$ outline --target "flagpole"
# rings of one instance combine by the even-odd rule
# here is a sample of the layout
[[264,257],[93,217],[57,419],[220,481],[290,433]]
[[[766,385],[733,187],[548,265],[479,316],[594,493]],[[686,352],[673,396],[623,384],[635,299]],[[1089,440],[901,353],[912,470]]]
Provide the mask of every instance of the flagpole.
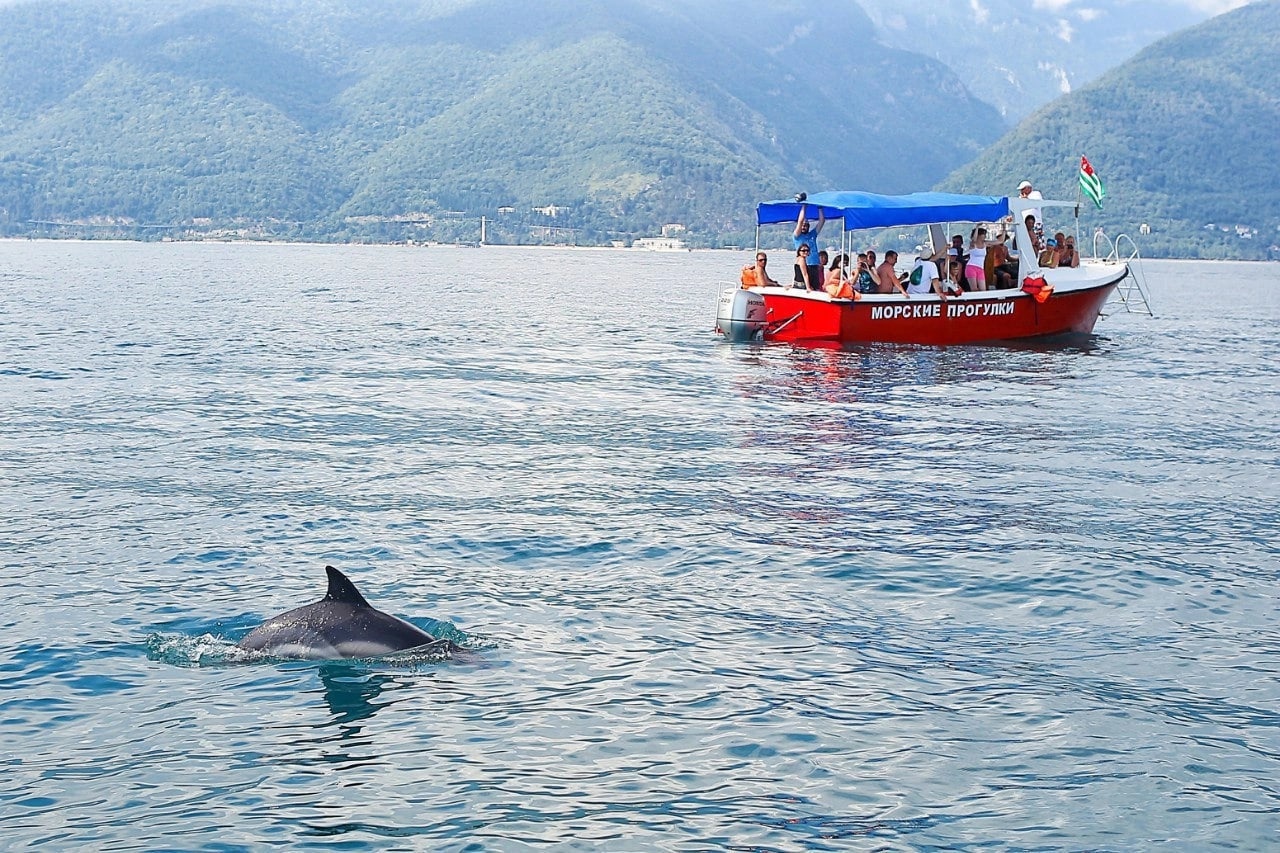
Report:
[[1080,165],[1083,161],[1084,157],[1082,153],[1078,155],[1079,159],[1076,165],[1077,173],[1076,188],[1077,186],[1077,202],[1075,212],[1076,248],[1075,250],[1077,254],[1083,244],[1079,228],[1080,226],[1080,211],[1083,194],[1083,190],[1079,180],[1079,173]]
[[1077,205],[1081,202],[1083,195],[1083,189],[1079,180],[1079,172],[1084,159],[1084,154],[1078,154],[1076,161],[1076,175],[1077,179],[1076,183],[1077,189]]

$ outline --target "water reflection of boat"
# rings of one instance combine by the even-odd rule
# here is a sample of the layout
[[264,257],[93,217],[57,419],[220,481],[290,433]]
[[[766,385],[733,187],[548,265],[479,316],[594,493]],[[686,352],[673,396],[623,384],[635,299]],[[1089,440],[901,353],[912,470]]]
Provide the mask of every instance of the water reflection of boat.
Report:
[[[716,330],[730,339],[852,343],[873,342],[948,345],[1091,333],[1105,303],[1121,281],[1132,274],[1128,263],[1118,260],[1091,261],[1074,268],[1041,268],[1033,252],[1021,251],[1018,263],[1018,287],[965,293],[945,298],[936,294],[855,294],[854,298],[835,298],[822,291],[806,291],[787,286],[735,287],[721,291]],[[820,211],[827,220],[841,220],[844,236],[855,230],[965,222],[1009,222],[1018,246],[1033,245],[1022,218],[1031,208],[1078,207],[1075,202],[934,193],[888,196],[858,192],[827,192],[810,195],[805,201],[772,201],[757,207],[758,226],[795,222],[803,205],[816,216]],[[933,242],[944,233],[941,227],[930,229]]]
[[[941,390],[949,387],[991,382],[992,377],[1016,372],[1023,386],[1048,386],[1060,382],[1079,353],[1105,352],[1105,338],[1072,335],[998,343],[990,346],[967,348],[962,352],[946,352],[931,346],[880,343],[840,344],[821,343],[788,348],[770,354],[758,348],[741,349],[740,359],[747,365],[767,364],[771,370],[745,370],[735,382],[736,390],[749,399],[879,405],[899,398],[906,390],[918,388]],[[1032,359],[1022,357],[1026,352],[1041,353],[1047,357]]]
[[[824,489],[851,489],[850,494],[865,495],[864,485],[906,475],[899,466],[927,467],[931,459],[946,468],[981,444],[983,455],[1020,454],[1036,440],[1039,427],[1028,429],[1041,399],[1061,399],[1061,389],[1079,381],[1080,351],[1075,344],[1039,347],[1027,342],[1010,345],[952,348],[894,344],[725,348],[744,367],[733,376],[731,387],[757,411],[769,414],[746,427],[740,445],[753,473],[767,481],[771,490],[794,482],[797,494],[811,495],[816,482]],[[802,498],[820,512],[824,501]]]

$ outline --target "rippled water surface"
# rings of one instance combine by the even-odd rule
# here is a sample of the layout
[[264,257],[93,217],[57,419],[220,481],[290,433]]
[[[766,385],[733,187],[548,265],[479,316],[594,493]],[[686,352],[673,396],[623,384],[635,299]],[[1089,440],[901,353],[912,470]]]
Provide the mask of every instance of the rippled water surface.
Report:
[[[1267,849],[1280,844],[1280,618],[1276,608],[1280,501],[1280,265],[1147,262],[1157,316],[1107,316],[1092,339],[1055,347],[807,349],[719,343],[710,332],[718,281],[732,280],[741,256],[567,250],[0,242],[0,562],[0,836],[14,849],[496,849],[810,850],[963,848],[1008,850]],[[395,660],[318,663],[243,660],[232,644],[265,617],[321,597],[326,562],[345,570],[375,606],[461,638],[482,661]]]

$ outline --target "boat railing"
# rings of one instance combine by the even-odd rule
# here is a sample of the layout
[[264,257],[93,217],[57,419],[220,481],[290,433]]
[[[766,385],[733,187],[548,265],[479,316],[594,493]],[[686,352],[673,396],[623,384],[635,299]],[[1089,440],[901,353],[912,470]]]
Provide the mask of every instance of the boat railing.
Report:
[[[1113,240],[1100,229],[1094,232],[1094,259],[1101,257],[1108,263],[1124,263],[1127,268],[1127,273],[1117,286],[1107,304],[1121,306],[1126,313],[1143,313],[1154,316],[1150,303],[1140,252],[1137,245],[1127,233],[1121,233]],[[1099,243],[1106,247],[1108,253],[1104,256],[1099,256]],[[1126,249],[1127,242],[1127,256],[1121,255]]]
[[798,320],[804,315],[803,310],[784,320],[771,322],[768,326],[767,330],[769,335],[776,334]]
[[[1111,240],[1101,228],[1094,231],[1093,240],[1093,260],[1116,260],[1115,256],[1116,250],[1115,244]],[[1105,254],[1099,252],[1099,246],[1100,242],[1104,246],[1106,250]]]

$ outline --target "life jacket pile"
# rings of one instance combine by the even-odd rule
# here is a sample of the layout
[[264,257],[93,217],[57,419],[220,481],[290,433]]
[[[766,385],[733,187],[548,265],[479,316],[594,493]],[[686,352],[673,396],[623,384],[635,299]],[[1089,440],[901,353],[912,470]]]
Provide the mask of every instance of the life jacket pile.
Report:
[[1038,303],[1044,303],[1053,292],[1053,287],[1047,283],[1042,276],[1035,275],[1025,278],[1021,289],[1026,292],[1034,296]]

